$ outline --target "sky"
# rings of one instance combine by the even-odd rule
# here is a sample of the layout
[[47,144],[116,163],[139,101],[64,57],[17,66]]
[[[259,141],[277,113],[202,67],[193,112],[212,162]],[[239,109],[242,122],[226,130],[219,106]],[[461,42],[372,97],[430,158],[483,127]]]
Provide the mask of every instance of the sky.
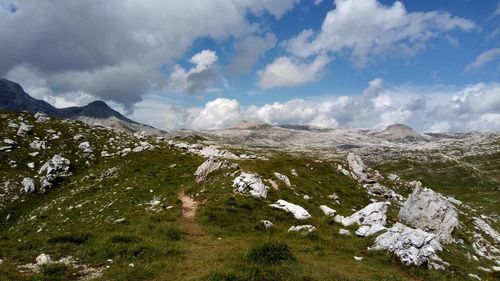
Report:
[[93,0],[71,1],[45,0],[0,0],[0,76],[20,83],[29,94],[59,107],[82,105],[99,98],[134,120],[168,130],[185,129],[223,129],[240,120],[256,120],[274,124],[296,124],[327,128],[360,128],[381,129],[393,123],[404,123],[421,132],[500,131],[500,1],[448,0],[433,1],[345,0]]

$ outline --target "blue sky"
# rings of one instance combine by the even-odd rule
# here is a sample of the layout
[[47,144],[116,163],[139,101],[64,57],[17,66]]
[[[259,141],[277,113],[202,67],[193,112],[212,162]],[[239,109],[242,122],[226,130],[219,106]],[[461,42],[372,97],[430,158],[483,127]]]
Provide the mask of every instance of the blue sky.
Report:
[[358,127],[378,129],[395,122],[407,123],[420,131],[500,131],[500,4],[496,1],[445,0],[441,1],[313,0],[212,0],[203,1],[117,0],[79,2],[0,0],[0,75],[19,82],[31,94],[60,107],[83,104],[99,98],[133,118],[166,129],[190,128],[199,129],[223,128],[240,119],[255,119],[275,124],[287,123],[306,124],[321,127]]

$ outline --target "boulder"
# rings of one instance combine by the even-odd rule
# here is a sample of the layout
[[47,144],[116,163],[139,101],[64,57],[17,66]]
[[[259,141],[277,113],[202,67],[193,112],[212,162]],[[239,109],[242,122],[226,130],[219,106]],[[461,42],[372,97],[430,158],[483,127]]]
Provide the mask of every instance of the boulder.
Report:
[[243,172],[233,180],[233,187],[237,187],[236,192],[243,193],[247,191],[251,194],[250,195],[256,198],[267,198],[267,191],[268,187],[264,185],[261,179],[255,174],[247,173]]
[[321,205],[319,208],[322,210],[325,215],[334,217],[336,215],[336,211],[333,209],[325,205]]
[[55,181],[61,177],[65,177],[70,175],[70,164],[71,164],[69,160],[59,155],[55,155],[52,159],[46,162],[40,169],[38,173],[41,174],[45,173],[45,177],[41,178],[42,185],[45,185],[45,188],[50,188]]
[[350,152],[347,157],[347,161],[350,168],[354,177],[360,181],[366,181],[368,178],[364,171],[365,170],[365,166],[362,160],[359,156],[355,154]]
[[9,138],[3,140],[4,142],[5,143],[9,145],[13,145],[17,144],[16,141],[15,141],[11,139],[7,139]]
[[278,178],[280,181],[284,182],[287,187],[291,187],[291,184],[289,178],[285,175],[281,174],[277,172],[274,173],[274,174],[276,178]]
[[229,162],[215,157],[211,157],[208,159],[202,164],[198,167],[194,174],[196,177],[196,181],[199,182],[203,181],[207,178],[209,174],[217,170],[221,169],[226,168],[229,166]]
[[92,153],[93,151],[93,150],[89,142],[87,141],[85,142],[83,142],[79,144],[79,148],[85,152],[86,153]]
[[305,231],[309,233],[314,231],[317,229],[312,225],[301,225],[297,226],[293,226],[288,229],[288,232],[300,232]]
[[36,112],[38,113],[35,113],[34,117],[36,120],[36,122],[44,122],[48,120],[49,118],[46,114],[41,112]]
[[481,218],[475,217],[474,220],[474,225],[485,233],[489,236],[494,240],[500,243],[500,237],[499,233],[495,230]]
[[307,210],[300,206],[280,199],[276,203],[272,204],[270,204],[271,207],[286,211],[292,213],[295,218],[301,220],[309,219],[311,216]]
[[40,149],[44,149],[46,148],[46,144],[45,141],[38,140],[34,140],[34,141],[30,143],[30,147],[33,149],[40,150]]
[[350,231],[345,229],[340,229],[339,232],[340,235],[351,235]]
[[356,232],[356,235],[364,237],[372,235],[380,231],[385,229],[387,205],[389,205],[385,202],[377,202],[370,204],[361,210],[348,217],[344,217],[339,215],[335,216],[334,220],[344,226],[349,226],[353,224],[357,224],[361,226]]
[[18,136],[26,136],[32,133],[32,129],[33,127],[22,122],[21,121],[21,125],[20,125],[18,130],[17,133]]
[[200,150],[198,152],[199,155],[206,157],[216,157],[220,158],[236,160],[240,158],[236,155],[226,150],[219,150],[217,147],[211,146],[207,147],[204,147]]
[[413,229],[397,222],[393,227],[389,229],[386,233],[382,234],[376,238],[373,246],[371,249],[381,250],[382,249],[390,251],[400,258],[401,261],[406,265],[420,266],[424,264],[428,264],[434,257],[437,261],[439,259],[436,254],[437,251],[441,251],[442,247],[436,236],[420,229]]
[[416,187],[412,193],[405,202],[399,213],[399,221],[412,227],[421,229],[427,232],[435,234],[439,241],[444,244],[451,243],[453,240],[451,234],[453,230],[458,224],[458,214],[454,206],[441,194],[427,188]]
[[21,190],[27,193],[31,193],[35,192],[36,188],[35,185],[34,180],[30,178],[24,178],[21,183],[23,187]]

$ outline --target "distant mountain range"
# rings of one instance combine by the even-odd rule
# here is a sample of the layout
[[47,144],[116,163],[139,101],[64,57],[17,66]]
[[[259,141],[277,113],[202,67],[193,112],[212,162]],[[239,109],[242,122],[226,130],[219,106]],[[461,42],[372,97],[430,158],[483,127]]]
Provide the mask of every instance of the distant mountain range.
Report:
[[139,123],[129,119],[124,116],[117,111],[112,109],[104,101],[94,101],[85,106],[79,107],[57,108],[42,100],[35,99],[25,92],[23,88],[18,84],[6,79],[0,78],[0,109],[4,109],[9,111],[18,112],[24,111],[32,113],[42,112],[50,116],[55,117],[79,120],[88,124],[109,127],[119,131],[134,133],[144,131],[153,135],[158,135],[164,132],[151,126]]

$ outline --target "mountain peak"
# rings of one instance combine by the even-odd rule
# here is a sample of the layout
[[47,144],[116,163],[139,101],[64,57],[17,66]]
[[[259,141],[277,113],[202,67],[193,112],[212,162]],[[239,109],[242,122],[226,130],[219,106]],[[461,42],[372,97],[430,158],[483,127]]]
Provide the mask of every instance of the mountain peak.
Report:
[[396,140],[409,140],[413,141],[416,140],[424,140],[426,139],[416,132],[410,127],[404,124],[397,123],[395,124],[390,125],[383,131],[375,134],[375,136],[383,138],[387,140],[393,141]]

